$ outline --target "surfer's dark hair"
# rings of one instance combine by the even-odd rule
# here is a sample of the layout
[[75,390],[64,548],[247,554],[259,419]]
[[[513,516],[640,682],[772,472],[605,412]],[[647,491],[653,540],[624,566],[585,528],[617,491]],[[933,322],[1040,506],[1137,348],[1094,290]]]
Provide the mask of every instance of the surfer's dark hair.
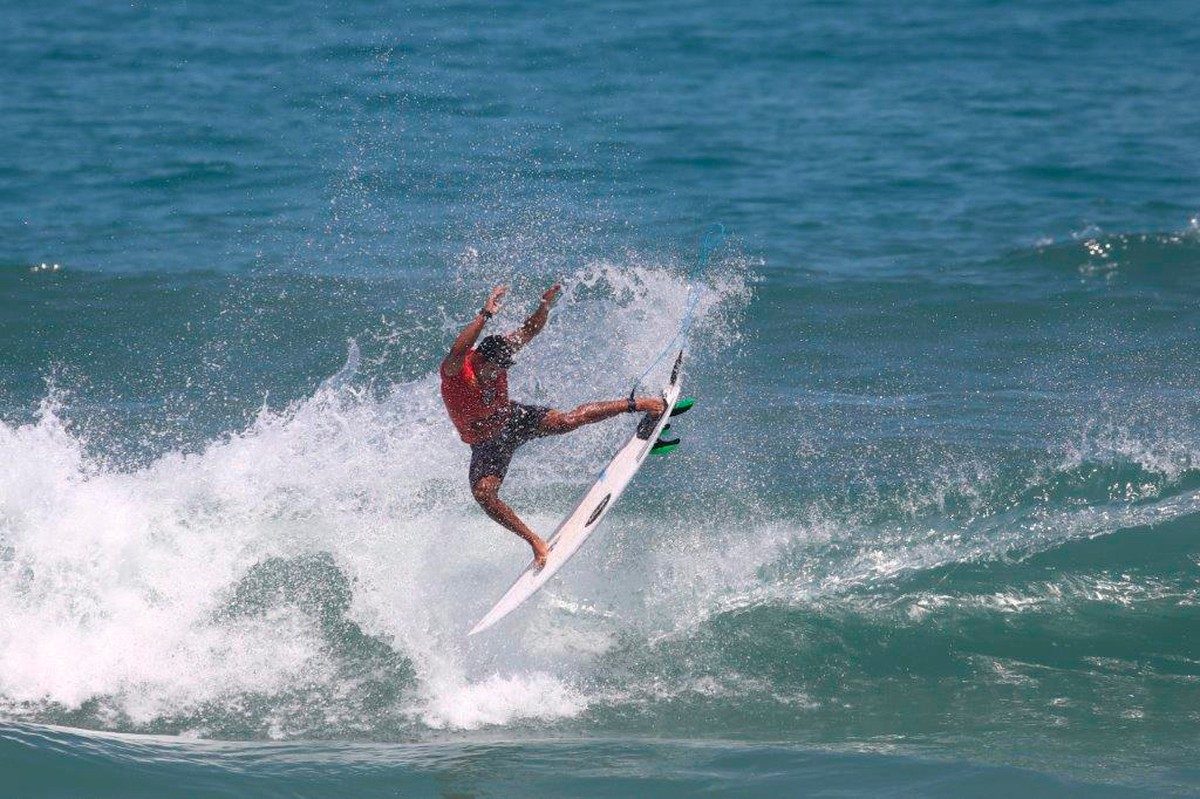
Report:
[[501,335],[491,335],[484,338],[477,347],[477,351],[483,359],[501,368],[509,368],[514,362],[515,347],[507,338]]

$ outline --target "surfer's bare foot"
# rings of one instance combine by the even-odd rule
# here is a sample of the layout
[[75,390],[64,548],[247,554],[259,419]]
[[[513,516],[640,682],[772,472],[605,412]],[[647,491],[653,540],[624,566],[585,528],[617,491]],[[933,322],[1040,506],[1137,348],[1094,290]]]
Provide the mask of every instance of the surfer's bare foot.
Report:
[[638,412],[646,412],[656,417],[660,416],[666,411],[666,401],[659,397],[642,397],[636,399],[636,407]]
[[539,570],[545,567],[550,549],[540,538],[535,541],[530,542],[534,552],[534,565]]

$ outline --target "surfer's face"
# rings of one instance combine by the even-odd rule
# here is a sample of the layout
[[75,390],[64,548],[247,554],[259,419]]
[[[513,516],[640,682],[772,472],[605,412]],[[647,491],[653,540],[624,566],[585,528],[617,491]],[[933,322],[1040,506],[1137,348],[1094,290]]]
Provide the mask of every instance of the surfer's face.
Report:
[[501,368],[487,360],[483,360],[478,369],[478,373],[481,379],[486,382],[493,382],[501,372]]

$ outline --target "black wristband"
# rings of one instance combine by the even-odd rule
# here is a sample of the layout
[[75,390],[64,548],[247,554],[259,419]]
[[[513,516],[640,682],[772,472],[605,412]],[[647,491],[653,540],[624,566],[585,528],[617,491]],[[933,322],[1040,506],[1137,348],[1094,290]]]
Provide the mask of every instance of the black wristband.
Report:
[[485,320],[490,320],[494,314],[485,308],[480,308],[479,314],[483,316]]

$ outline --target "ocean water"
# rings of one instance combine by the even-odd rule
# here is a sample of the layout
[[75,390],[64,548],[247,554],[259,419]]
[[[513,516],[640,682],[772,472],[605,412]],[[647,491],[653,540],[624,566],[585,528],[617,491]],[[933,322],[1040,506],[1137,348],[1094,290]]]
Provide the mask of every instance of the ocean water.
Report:
[[[11,796],[1014,796],[1200,795],[1200,99],[1200,6],[1183,0],[1070,2],[641,4],[607,0],[590,3],[5,4],[0,10],[0,789]],[[683,447],[648,464],[600,532],[532,603],[483,636],[464,636],[526,563],[528,547],[484,518],[466,486],[467,455],[439,404],[437,362],[493,284],[513,287],[496,329],[517,324],[554,280],[566,286],[549,324],[511,373],[514,397],[560,407],[622,395],[679,327],[701,232],[716,221],[730,234],[703,269],[685,380],[699,404],[676,424]],[[622,419],[522,449],[505,494],[536,530],[548,532],[630,429]]]

